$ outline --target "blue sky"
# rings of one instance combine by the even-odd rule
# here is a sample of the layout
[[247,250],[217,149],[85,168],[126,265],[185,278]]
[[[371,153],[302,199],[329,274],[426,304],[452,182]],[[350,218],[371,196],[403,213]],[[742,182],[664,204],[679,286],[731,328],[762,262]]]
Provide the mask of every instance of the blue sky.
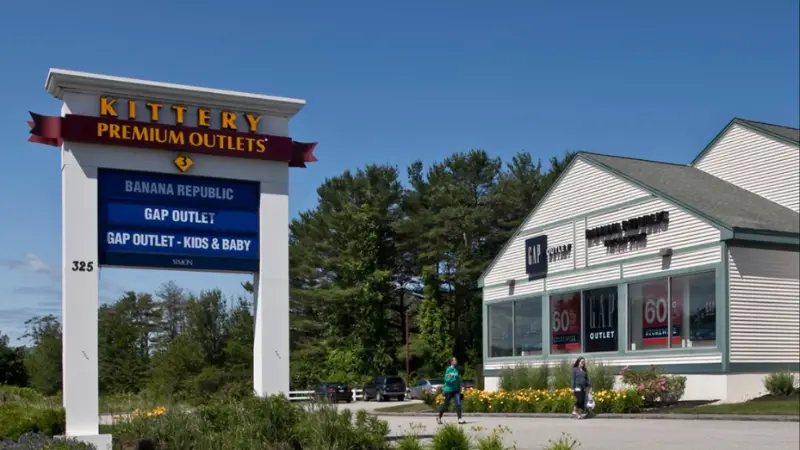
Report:
[[[799,123],[798,1],[786,0],[740,3],[719,0],[654,2],[634,1],[416,1],[242,1],[227,4],[202,0],[139,1],[112,8],[112,1],[18,2],[0,15],[0,100],[0,151],[4,157],[0,172],[0,332],[19,337],[24,320],[35,314],[60,313],[60,159],[58,149],[27,143],[27,111],[58,115],[60,104],[44,91],[45,76],[51,67],[307,99],[307,106],[289,125],[295,140],[320,142],[316,152],[320,162],[291,172],[290,214],[316,206],[316,187],[327,177],[371,163],[391,163],[403,170],[415,158],[431,163],[457,151],[481,148],[506,159],[522,149],[546,159],[571,149],[688,163],[733,116],[793,126]],[[123,290],[150,291],[171,279],[193,291],[218,287],[229,296],[241,295],[243,276],[136,270],[104,270],[101,274],[101,302],[115,299]]]

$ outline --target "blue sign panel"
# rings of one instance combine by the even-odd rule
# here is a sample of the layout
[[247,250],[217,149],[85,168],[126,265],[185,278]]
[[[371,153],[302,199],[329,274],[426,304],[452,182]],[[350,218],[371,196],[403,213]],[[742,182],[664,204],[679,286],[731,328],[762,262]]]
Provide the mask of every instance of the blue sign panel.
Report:
[[117,266],[177,268],[227,271],[257,271],[259,259],[259,211],[260,183],[176,175],[170,175],[101,169],[98,174],[99,218],[99,242],[100,264]]
[[243,233],[258,233],[258,211],[228,210],[222,210],[208,207],[192,208],[173,206],[162,206],[151,204],[117,203],[106,203],[107,225],[114,226],[156,227],[170,229],[183,229]]
[[126,171],[101,169],[98,176],[100,202],[113,200],[188,206],[207,206],[223,208],[258,210],[260,194],[259,183],[201,177],[167,175]]

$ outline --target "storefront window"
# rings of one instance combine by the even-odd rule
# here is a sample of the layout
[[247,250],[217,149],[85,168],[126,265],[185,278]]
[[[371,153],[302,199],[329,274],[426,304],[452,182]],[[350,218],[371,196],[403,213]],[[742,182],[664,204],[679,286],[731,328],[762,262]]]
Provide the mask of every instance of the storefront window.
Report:
[[671,290],[673,302],[682,305],[681,323],[686,324],[680,328],[681,346],[693,347],[704,346],[716,346],[716,277],[714,271],[678,277],[671,278]]
[[618,286],[607,287],[583,292],[584,304],[584,352],[588,353],[597,352],[612,352],[618,350]]
[[550,296],[551,326],[551,353],[555,354],[576,353],[580,353],[581,349],[581,293],[572,293]]
[[669,348],[668,328],[672,327],[672,345],[680,345],[682,320],[681,302],[676,301],[668,302],[669,294],[668,290],[669,282],[667,278],[628,285],[628,297],[629,307],[628,314],[630,327],[629,332],[630,350],[636,350]]
[[542,352],[542,298],[537,298],[527,299],[514,302],[514,312],[515,356],[521,356],[540,355]]
[[513,356],[512,302],[490,304],[488,308],[489,357],[508,357]]

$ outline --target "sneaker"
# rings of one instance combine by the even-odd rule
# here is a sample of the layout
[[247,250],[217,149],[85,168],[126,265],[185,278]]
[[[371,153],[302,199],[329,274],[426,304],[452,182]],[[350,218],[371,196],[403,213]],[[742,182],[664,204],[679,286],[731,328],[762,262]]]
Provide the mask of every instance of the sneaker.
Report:
[[459,419],[458,422],[458,424],[466,424],[466,421],[463,419]]
[[442,425],[443,423],[442,418],[438,416],[437,415],[436,420],[437,424]]

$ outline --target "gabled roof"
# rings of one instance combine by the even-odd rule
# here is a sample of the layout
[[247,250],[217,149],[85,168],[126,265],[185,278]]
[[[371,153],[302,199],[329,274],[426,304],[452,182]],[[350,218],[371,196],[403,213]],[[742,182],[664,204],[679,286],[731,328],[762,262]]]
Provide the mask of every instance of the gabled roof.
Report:
[[800,216],[797,212],[691,166],[590,153],[583,153],[579,155],[611,172],[640,186],[719,227],[733,231],[737,229],[771,233],[785,233],[796,234],[800,233]]
[[715,137],[698,155],[692,162],[691,165],[695,165],[725,134],[733,125],[740,125],[761,134],[779,141],[795,146],[800,145],[800,129],[738,118],[733,118]]

